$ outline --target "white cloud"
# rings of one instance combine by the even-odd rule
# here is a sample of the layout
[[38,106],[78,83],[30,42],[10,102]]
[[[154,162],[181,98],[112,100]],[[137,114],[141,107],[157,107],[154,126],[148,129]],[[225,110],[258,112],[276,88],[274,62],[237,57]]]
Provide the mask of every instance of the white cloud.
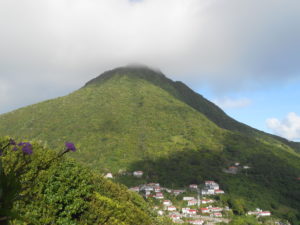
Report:
[[290,112],[284,119],[280,120],[276,118],[270,118],[266,120],[266,124],[268,128],[274,132],[275,134],[283,137],[290,140],[300,140],[300,116],[293,112]]
[[227,97],[223,97],[225,98],[215,99],[213,102],[217,105],[223,109],[241,108],[247,107],[248,106],[252,103],[250,99],[246,98],[234,99]]
[[[59,90],[59,93],[82,86],[85,82],[107,69],[134,62],[138,62],[159,68],[173,79],[181,80],[196,88],[205,82],[219,91],[226,91],[242,89],[246,87],[270,85],[275,81],[284,81],[300,75],[299,60],[300,56],[300,0],[247,0],[243,1],[237,0],[226,1],[222,0],[146,0],[140,1],[118,0],[21,0],[0,0],[0,79],[5,79],[8,86],[15,87],[4,93],[15,103],[20,97],[35,101],[41,86]],[[29,91],[24,91],[25,85]],[[33,91],[35,94],[26,94]],[[5,106],[0,109],[5,110]]]

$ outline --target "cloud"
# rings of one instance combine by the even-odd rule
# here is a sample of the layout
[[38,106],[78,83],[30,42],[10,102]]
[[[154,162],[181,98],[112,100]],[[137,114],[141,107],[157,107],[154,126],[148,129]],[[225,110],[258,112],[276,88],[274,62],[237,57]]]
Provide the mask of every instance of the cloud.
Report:
[[24,90],[24,85],[29,90],[38,92],[41,86],[59,90],[59,94],[80,87],[87,81],[104,71],[118,66],[136,62],[159,68],[173,79],[181,80],[195,88],[204,83],[209,85],[218,91],[227,92],[234,90],[270,85],[299,77],[300,39],[300,0],[247,0],[243,1],[237,0],[226,1],[222,0],[146,0],[140,1],[118,0],[72,0],[0,0],[0,27],[1,31],[0,48],[0,81],[5,80],[6,89],[4,98],[10,98],[11,102],[17,101],[20,96],[35,101],[31,94]]
[[283,137],[290,140],[300,140],[300,116],[293,112],[291,112],[282,120],[280,120],[276,118],[271,118],[266,120],[266,124],[268,128],[274,132],[275,134]]
[[215,99],[213,102],[223,109],[241,108],[247,107],[248,106],[252,103],[251,100],[246,98],[234,99],[227,97],[226,97],[219,99]]

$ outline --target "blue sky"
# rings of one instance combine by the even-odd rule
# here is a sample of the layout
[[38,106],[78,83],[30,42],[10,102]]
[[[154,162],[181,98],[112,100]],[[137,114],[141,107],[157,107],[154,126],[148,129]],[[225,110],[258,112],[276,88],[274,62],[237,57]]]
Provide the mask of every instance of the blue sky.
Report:
[[[233,101],[240,102],[237,100],[242,99],[247,100],[245,104],[239,104],[227,106],[220,105],[227,114],[239,121],[266,132],[270,133],[274,133],[274,130],[270,129],[267,125],[266,120],[270,118],[277,118],[281,120],[285,118],[290,112],[294,112],[300,116],[300,104],[298,104],[300,97],[300,81],[298,80],[293,82],[285,84],[279,85],[267,86],[263,89],[241,91],[229,93],[225,96]],[[211,89],[206,87],[197,89],[196,91],[204,96],[211,101],[216,102],[216,100],[221,98],[220,102],[224,96],[216,95]],[[299,137],[294,140],[299,140]]]
[[172,79],[182,81],[198,92],[217,104],[231,116],[240,121],[262,130],[294,140],[300,140],[300,112],[298,103],[300,82],[300,0],[233,0],[229,1],[219,0],[146,0],[139,1],[121,0],[100,0],[94,1],[78,0],[74,1],[64,0],[0,0],[0,106],[0,113],[4,113],[20,107],[67,94],[83,86],[85,82],[97,76],[104,71],[132,63],[141,63],[161,70]]

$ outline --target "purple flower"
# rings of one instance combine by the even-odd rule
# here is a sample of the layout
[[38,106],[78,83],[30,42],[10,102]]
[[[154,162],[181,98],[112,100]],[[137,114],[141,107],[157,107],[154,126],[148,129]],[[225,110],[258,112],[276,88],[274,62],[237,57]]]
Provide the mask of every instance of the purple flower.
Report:
[[33,153],[32,149],[32,145],[30,143],[26,142],[22,142],[17,145],[22,146],[22,150],[24,154],[32,155],[31,154]]
[[15,151],[19,150],[18,149],[17,145],[16,147],[15,145],[12,150]]
[[12,139],[10,139],[9,142],[10,145],[16,145],[16,142]]
[[69,150],[75,152],[76,150],[76,149],[75,145],[71,142],[67,142],[65,143],[66,149],[67,150]]

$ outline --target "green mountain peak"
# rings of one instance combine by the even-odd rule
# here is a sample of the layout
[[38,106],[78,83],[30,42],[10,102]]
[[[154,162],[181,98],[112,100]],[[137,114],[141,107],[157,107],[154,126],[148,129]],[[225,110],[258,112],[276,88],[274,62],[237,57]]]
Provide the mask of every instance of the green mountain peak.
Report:
[[[300,184],[296,179],[300,173],[300,155],[296,152],[298,144],[281,138],[264,133],[234,120],[224,113],[220,108],[192,90],[181,82],[174,82],[158,71],[147,67],[127,66],[108,71],[90,81],[82,88],[66,96],[50,100],[22,108],[13,112],[0,115],[0,135],[7,135],[18,138],[41,140],[54,148],[59,148],[62,142],[71,141],[76,143],[78,150],[72,157],[96,170],[117,173],[121,171],[143,170],[149,180],[159,182],[164,185],[181,187],[193,183],[202,183],[204,179],[212,179],[217,181],[224,187],[225,191],[249,201],[249,205],[269,209],[281,213],[287,210],[295,211],[300,208],[300,193],[292,190],[300,190]],[[234,175],[224,173],[223,169],[227,168],[236,162],[249,166],[251,170]],[[129,182],[127,178],[123,182]]]

